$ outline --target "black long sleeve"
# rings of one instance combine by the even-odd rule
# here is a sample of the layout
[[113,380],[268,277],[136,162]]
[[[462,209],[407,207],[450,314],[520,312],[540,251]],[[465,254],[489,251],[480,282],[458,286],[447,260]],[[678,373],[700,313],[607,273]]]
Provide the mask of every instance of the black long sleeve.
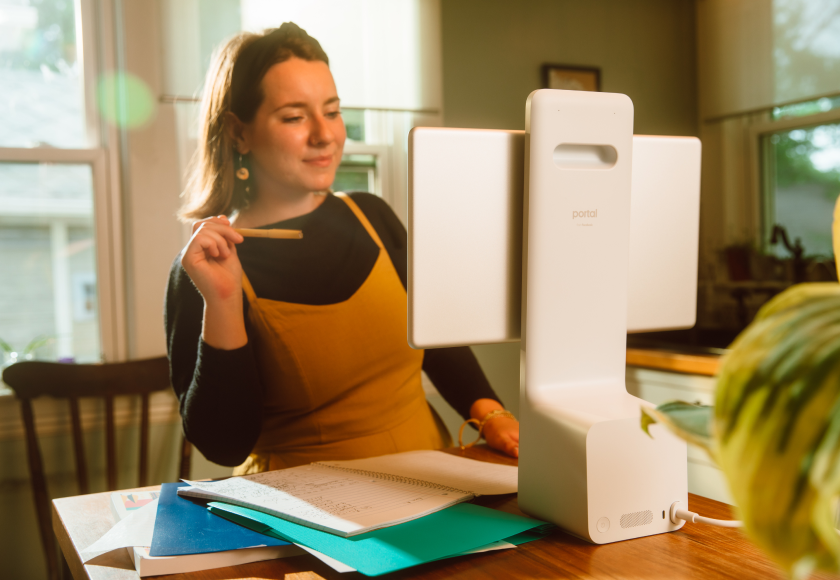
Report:
[[[233,350],[216,349],[201,340],[204,301],[181,266],[179,256],[172,264],[166,296],[165,323],[167,334],[171,381],[180,403],[180,411],[186,436],[209,460],[222,465],[233,466],[241,464],[252,450],[260,434],[263,389],[250,341],[244,347]],[[246,300],[246,331],[250,330],[247,315]]]
[[[260,434],[264,390],[251,344],[246,299],[244,309],[249,343],[242,348],[228,351],[213,348],[202,341],[203,299],[181,266],[179,255],[172,264],[166,296],[165,320],[172,384],[180,402],[180,408],[186,436],[210,461],[229,466],[240,465],[252,450]],[[304,230],[304,239],[299,241],[272,240],[249,238],[238,247],[238,255],[258,297],[307,304],[330,304],[345,300],[363,283],[376,261],[379,249],[343,201],[330,195],[320,207],[310,214],[264,227]],[[472,402],[483,397],[498,400],[469,347],[426,350],[423,368],[448,403],[467,419]],[[407,244],[405,228],[387,204],[375,195],[358,193],[351,195],[381,239],[405,288],[407,274]]]

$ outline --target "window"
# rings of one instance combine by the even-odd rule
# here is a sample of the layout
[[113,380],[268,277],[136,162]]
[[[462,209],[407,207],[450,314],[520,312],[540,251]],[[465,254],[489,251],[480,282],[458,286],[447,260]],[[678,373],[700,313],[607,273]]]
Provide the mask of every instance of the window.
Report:
[[76,9],[73,0],[19,0],[0,3],[0,106],[0,147],[40,147],[84,148],[90,145],[87,132],[80,36],[76,30]]
[[42,358],[91,361],[100,359],[96,298],[96,268],[93,220],[93,178],[91,166],[86,164],[2,163],[0,167],[0,261],[8,274],[0,288],[0,326],[11,363],[15,351],[20,357],[35,356]]
[[[767,127],[777,129],[764,132],[759,136],[763,171],[763,246],[766,253],[783,259],[790,258],[796,253],[812,262],[829,261],[833,259],[831,230],[834,206],[840,191],[840,96],[775,108],[772,113],[775,122]],[[815,273],[808,278],[819,277]]]
[[86,362],[100,360],[105,350],[113,354],[116,334],[112,326],[114,268],[109,267],[114,253],[107,201],[108,159],[102,144],[94,94],[96,84],[93,33],[93,3],[89,0],[6,0],[0,3],[0,202],[0,261],[4,269],[0,289],[0,363],[6,364],[29,357]]
[[331,189],[335,191],[352,192],[356,191],[382,194],[376,188],[377,174],[377,158],[373,155],[350,154],[343,156],[341,164],[336,174],[336,178]]
[[[377,171],[378,159],[376,155],[355,153],[345,153],[340,166],[337,172],[335,181],[332,186],[333,191],[353,192],[360,191],[382,195],[381,187],[376,186],[379,181],[379,172]],[[347,151],[352,151],[364,144],[368,133],[366,129],[366,112],[361,109],[355,109],[343,108],[342,115],[346,130],[347,139],[345,147]]]

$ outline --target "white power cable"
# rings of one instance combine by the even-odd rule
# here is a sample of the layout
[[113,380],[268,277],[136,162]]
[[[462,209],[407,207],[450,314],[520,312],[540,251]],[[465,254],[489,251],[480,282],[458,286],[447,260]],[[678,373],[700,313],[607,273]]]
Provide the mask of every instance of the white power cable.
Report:
[[674,524],[678,524],[683,521],[687,521],[693,523],[702,523],[719,527],[734,528],[743,527],[743,522],[736,520],[721,520],[709,518],[701,516],[696,513],[680,507],[680,502],[674,502],[670,509],[670,519]]

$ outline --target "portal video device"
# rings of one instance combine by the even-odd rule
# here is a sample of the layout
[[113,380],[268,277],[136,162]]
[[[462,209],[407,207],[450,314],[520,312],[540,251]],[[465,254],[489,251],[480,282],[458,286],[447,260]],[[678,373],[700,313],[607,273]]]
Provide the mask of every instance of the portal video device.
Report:
[[576,91],[539,90],[526,101],[526,132],[415,128],[409,136],[409,212],[408,339],[411,346],[427,348],[521,340],[521,436],[519,470],[519,505],[524,512],[555,523],[581,538],[601,544],[679,529],[667,515],[673,502],[687,502],[686,445],[657,424],[651,427],[652,438],[640,429],[640,408],[649,404],[627,393],[625,385],[626,332],[692,327],[695,321],[699,216],[700,142],[695,138],[633,136],[633,103],[625,95]]

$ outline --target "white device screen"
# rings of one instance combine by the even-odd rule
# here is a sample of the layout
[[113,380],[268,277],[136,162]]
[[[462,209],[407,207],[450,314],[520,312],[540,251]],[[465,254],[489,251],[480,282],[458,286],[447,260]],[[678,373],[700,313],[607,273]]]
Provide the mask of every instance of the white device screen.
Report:
[[[524,165],[524,132],[441,128],[414,128],[409,137],[408,252],[408,341],[415,349],[515,341],[520,339],[521,314]],[[692,328],[696,315],[701,141],[692,137],[633,136],[630,238],[626,247],[614,249],[629,253],[628,304],[628,332]]]

